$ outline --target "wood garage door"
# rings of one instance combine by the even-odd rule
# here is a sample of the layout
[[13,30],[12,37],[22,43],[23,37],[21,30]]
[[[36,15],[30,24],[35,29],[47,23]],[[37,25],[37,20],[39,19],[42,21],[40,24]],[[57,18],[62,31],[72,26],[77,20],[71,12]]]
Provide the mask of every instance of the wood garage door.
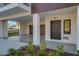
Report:
[[51,21],[51,31],[50,29],[51,35],[51,39],[56,39],[60,40],[61,38],[61,20],[54,20],[56,21]]

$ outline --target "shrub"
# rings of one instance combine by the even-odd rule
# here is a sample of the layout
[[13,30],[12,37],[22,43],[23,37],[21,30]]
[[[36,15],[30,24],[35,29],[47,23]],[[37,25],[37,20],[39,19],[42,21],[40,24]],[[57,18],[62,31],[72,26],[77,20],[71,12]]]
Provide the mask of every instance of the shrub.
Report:
[[76,53],[79,57],[79,50],[77,50]]
[[16,50],[14,48],[10,48],[8,51],[8,54],[11,55],[15,55],[16,54]]
[[52,52],[48,52],[48,56],[52,56]]
[[57,47],[57,51],[52,51],[48,53],[48,56],[59,56],[64,54],[64,45],[60,44],[62,45],[58,45]]
[[33,44],[32,41],[29,41],[29,43],[27,47],[27,52],[33,54],[34,50]]
[[59,54],[58,55],[57,51],[50,51],[48,54],[48,56],[58,56]]
[[21,46],[20,50],[25,51],[26,51],[26,47],[22,46]]
[[16,50],[16,56],[22,56],[23,55],[21,51],[20,50]]
[[64,45],[60,44],[62,45],[57,46],[57,55],[63,55],[64,53]]
[[43,56],[46,55],[46,45],[44,41],[43,40],[40,44],[40,50],[39,55]]

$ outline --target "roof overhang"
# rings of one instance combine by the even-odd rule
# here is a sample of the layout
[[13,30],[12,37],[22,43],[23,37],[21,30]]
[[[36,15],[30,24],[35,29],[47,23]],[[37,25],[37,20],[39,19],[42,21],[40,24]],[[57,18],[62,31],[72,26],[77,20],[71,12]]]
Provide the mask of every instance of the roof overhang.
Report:
[[12,3],[14,4],[9,4],[5,6],[0,8],[0,20],[2,20],[14,18],[23,16],[28,15],[32,14],[31,13],[31,7],[21,3]]

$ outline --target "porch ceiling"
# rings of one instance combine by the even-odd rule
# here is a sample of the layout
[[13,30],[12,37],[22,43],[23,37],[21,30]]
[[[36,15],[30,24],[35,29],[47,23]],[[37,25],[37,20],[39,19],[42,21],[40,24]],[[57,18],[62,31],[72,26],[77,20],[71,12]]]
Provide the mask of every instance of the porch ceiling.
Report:
[[[4,19],[11,19],[11,18],[16,18],[16,17],[19,17],[23,15],[24,16],[24,15],[29,15],[32,12],[30,11],[30,7],[28,6],[28,7],[26,5],[23,4],[14,4],[12,5],[12,4],[10,6],[7,6],[7,8],[6,8],[6,6],[4,6],[5,8],[4,9],[2,7],[3,11],[2,10],[0,10],[0,18],[1,20],[4,20]],[[6,10],[4,10],[6,8]],[[8,10],[7,8],[9,8]],[[0,8],[1,9],[1,8]]]
[[70,7],[61,9],[50,11],[39,13],[41,17],[42,15],[42,17],[45,16],[56,15],[65,13],[72,12],[76,12],[77,10],[77,6],[72,6],[74,7]]
[[31,21],[32,21],[32,15],[27,15],[29,16],[24,16],[16,18],[10,19],[8,20],[17,21],[28,21],[26,22]]

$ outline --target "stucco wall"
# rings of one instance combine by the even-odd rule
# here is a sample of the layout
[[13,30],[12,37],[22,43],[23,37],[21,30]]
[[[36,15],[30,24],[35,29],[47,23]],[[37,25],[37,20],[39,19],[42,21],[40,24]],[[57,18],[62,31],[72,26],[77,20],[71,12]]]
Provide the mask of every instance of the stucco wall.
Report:
[[[67,43],[76,44],[76,32],[77,28],[75,27],[77,27],[76,22],[77,24],[76,13],[77,12],[72,12],[68,13],[64,13],[59,15],[54,15],[46,16],[45,18],[41,18],[40,22],[41,21],[40,23],[43,24],[45,24],[45,40],[48,41],[53,41]],[[61,20],[61,40],[56,40],[50,39],[50,21],[52,20]],[[63,26],[64,20],[66,20],[67,19],[71,19],[71,34],[64,34],[63,30]],[[29,22],[25,21],[27,22],[23,21],[25,22],[21,22],[21,28],[22,26],[21,30],[23,31],[20,31],[24,34],[29,34],[29,25],[32,25],[34,23],[31,21]],[[68,37],[70,39],[63,39],[63,37]],[[57,19],[54,19],[54,17],[57,17]]]
[[[48,41],[53,41],[60,42],[69,43],[76,44],[76,30],[77,30],[76,26],[77,28],[76,23],[77,23],[76,20],[77,22],[76,16],[76,12],[72,12],[68,13],[65,13],[57,15],[53,15],[45,17],[46,22],[45,20],[46,26],[46,34],[45,39]],[[56,40],[50,39],[50,21],[52,20],[61,20],[61,40]],[[63,21],[67,19],[71,19],[71,34],[64,34],[63,31],[63,24],[64,22]],[[63,39],[63,37],[65,37],[66,36],[70,39],[66,40],[68,39]],[[55,16],[56,18],[57,19],[54,18]]]
[[[27,32],[25,33],[29,34],[29,25],[33,25],[33,22],[31,21],[29,22],[27,22],[27,27],[26,25]],[[41,19],[40,23],[43,24],[45,24],[45,18],[41,18]]]

